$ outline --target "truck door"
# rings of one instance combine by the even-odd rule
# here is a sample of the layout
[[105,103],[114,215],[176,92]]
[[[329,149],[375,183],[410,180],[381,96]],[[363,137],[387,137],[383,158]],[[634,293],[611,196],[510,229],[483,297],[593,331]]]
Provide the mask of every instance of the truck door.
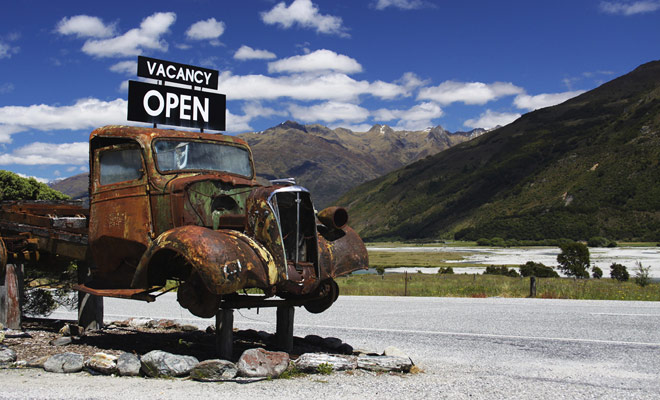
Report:
[[138,263],[150,240],[151,224],[148,194],[148,180],[142,151],[138,143],[124,143],[95,149],[91,176],[92,193],[90,203],[90,216],[89,237],[90,245],[98,270],[93,283],[97,288],[128,288]]

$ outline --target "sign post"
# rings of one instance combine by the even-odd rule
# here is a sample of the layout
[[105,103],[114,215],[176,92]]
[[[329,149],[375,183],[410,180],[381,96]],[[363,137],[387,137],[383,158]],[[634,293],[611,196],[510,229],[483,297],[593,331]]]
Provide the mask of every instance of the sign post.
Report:
[[[158,124],[162,124],[198,128],[202,131],[206,129],[225,131],[226,95],[202,90],[202,88],[217,90],[219,71],[145,57],[138,56],[138,76],[181,84],[190,85],[192,89],[134,81],[129,81],[128,110],[128,120]],[[197,86],[201,90],[194,90]]]

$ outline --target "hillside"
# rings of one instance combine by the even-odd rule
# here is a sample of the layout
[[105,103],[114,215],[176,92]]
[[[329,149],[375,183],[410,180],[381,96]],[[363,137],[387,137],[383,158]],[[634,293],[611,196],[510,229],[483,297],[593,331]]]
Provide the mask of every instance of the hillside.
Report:
[[594,236],[605,236],[613,239],[660,240],[660,61],[643,64],[630,73],[559,105],[531,112],[510,124],[355,188],[338,201],[350,209],[351,223],[366,239],[419,238],[444,238],[471,239],[497,237],[521,239],[561,238],[584,239]]
[[272,179],[294,177],[298,183],[311,191],[316,207],[320,209],[331,204],[342,194],[351,188],[412,162],[437,153],[454,145],[479,135],[482,131],[450,133],[440,127],[419,131],[395,131],[390,127],[382,125],[374,125],[368,132],[355,132],[340,128],[332,130],[320,125],[302,125],[292,121],[288,121],[277,126],[261,132],[237,135],[248,142],[253,151],[257,173],[261,178]]
[[49,183],[50,187],[69,196],[73,199],[82,199],[88,197],[89,176],[88,172],[76,175],[63,179]]

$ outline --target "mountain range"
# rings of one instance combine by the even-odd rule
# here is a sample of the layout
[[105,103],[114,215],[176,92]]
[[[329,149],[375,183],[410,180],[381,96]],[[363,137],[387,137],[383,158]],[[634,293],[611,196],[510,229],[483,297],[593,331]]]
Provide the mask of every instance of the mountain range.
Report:
[[[386,125],[374,125],[368,132],[355,132],[343,128],[331,129],[321,125],[303,125],[293,121],[287,121],[261,132],[244,133],[237,136],[247,141],[253,153],[257,175],[265,185],[268,180],[283,178],[295,178],[298,184],[310,190],[316,207],[320,209],[330,205],[344,193],[353,187],[411,163],[483,134],[486,130],[476,129],[472,131],[451,133],[439,126],[419,131],[396,130]],[[51,183],[51,187],[75,198],[86,197],[88,188],[88,174],[80,174],[75,176]]]
[[565,238],[584,240],[594,236],[604,236],[612,239],[660,241],[660,73],[660,61],[654,61],[643,65],[631,72],[561,104],[528,113],[510,124],[416,162],[352,189],[338,203],[348,208],[352,225],[366,240],[441,238],[470,239],[501,237],[507,239],[538,239]]

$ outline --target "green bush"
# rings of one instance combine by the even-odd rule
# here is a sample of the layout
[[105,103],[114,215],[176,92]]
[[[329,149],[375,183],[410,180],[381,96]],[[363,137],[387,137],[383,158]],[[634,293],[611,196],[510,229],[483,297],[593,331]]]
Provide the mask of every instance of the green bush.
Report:
[[532,261],[529,261],[525,264],[520,266],[520,275],[524,277],[532,276],[545,278],[548,277],[560,277],[555,270],[551,267],[546,266],[541,263],[536,263]]
[[0,200],[62,200],[69,199],[69,196],[63,194],[49,187],[45,184],[37,181],[33,178],[24,178],[10,171],[0,170]]
[[477,240],[476,243],[479,246],[490,246],[492,245],[491,240],[485,238],[481,238]]
[[592,277],[595,279],[601,279],[603,275],[603,271],[599,267],[595,266],[593,267],[592,268]]
[[589,251],[586,245],[578,242],[571,242],[560,246],[561,252],[557,257],[557,260],[560,265],[559,267],[568,277],[575,277],[579,279],[588,279],[589,277],[588,269],[590,264],[590,258]]
[[592,237],[588,240],[587,245],[590,247],[607,247],[610,242],[607,238],[599,236],[594,236],[596,237]]
[[483,274],[486,275],[500,275],[512,277],[520,277],[520,274],[514,269],[510,269],[505,266],[497,266],[491,265],[486,267],[486,269]]
[[610,267],[610,275],[612,279],[615,279],[621,282],[628,281],[629,279],[629,274],[626,267],[623,265],[617,263],[613,263]]
[[636,266],[635,273],[634,282],[640,286],[643,287],[647,286],[650,282],[649,272],[651,267],[644,267],[641,262],[636,262]]
[[438,269],[438,274],[454,274],[453,268],[451,267],[442,267]]

